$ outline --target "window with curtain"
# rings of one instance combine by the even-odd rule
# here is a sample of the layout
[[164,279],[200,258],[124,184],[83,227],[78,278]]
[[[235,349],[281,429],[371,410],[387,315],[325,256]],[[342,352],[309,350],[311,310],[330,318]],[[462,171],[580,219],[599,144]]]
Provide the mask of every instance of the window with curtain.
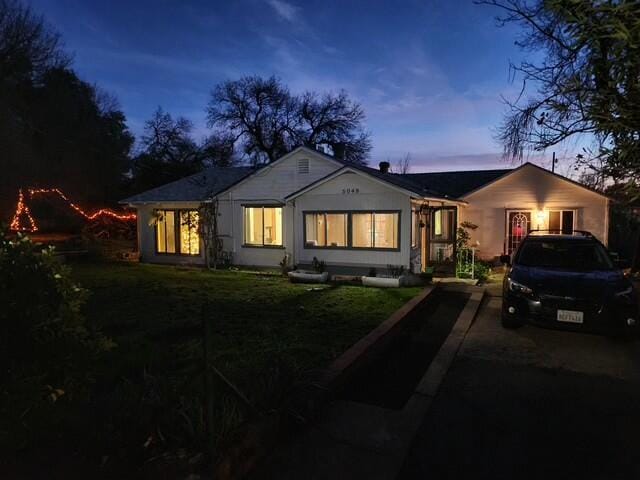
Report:
[[399,249],[399,212],[305,212],[304,216],[305,232],[305,247],[312,248],[353,248],[376,249]]
[[283,246],[283,207],[257,206],[255,207],[244,207],[244,244],[250,246]]
[[200,251],[200,241],[198,231],[198,214],[197,210],[156,210],[156,251],[159,253],[174,254],[178,253],[188,255],[199,255]]
[[391,249],[398,248],[398,213],[374,213],[374,248],[387,248]]
[[373,220],[373,213],[352,213],[352,246],[356,248],[373,248],[373,229],[374,225]]
[[348,226],[348,215],[345,213],[320,213],[305,213],[305,245],[311,247],[346,247],[348,244],[347,240]]

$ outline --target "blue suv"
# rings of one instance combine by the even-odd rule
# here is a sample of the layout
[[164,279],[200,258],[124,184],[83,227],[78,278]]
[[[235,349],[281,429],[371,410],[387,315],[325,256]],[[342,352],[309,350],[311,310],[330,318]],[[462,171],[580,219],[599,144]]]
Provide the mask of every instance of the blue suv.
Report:
[[512,256],[503,255],[500,260],[509,266],[503,284],[502,323],[505,328],[514,328],[528,322],[547,327],[596,332],[614,332],[637,331],[639,326],[637,291],[610,255],[605,246],[587,231],[575,231],[571,234],[559,234],[543,231],[532,231],[522,241]]

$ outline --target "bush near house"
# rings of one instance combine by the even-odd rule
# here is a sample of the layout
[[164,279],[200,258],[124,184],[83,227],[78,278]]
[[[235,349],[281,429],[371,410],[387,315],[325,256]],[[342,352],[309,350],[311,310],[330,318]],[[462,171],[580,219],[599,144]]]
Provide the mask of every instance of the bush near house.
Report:
[[38,436],[46,417],[54,415],[56,409],[64,408],[54,404],[71,402],[87,397],[92,379],[91,365],[100,354],[114,345],[89,325],[81,311],[88,293],[72,280],[69,270],[54,257],[54,249],[36,245],[26,236],[10,237],[0,231],[0,366],[0,419],[0,445],[20,448],[28,444]]

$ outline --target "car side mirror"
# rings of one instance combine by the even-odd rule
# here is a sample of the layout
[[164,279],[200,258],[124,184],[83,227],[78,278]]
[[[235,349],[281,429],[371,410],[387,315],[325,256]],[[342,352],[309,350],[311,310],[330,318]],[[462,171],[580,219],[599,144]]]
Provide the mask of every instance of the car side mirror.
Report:
[[511,264],[511,259],[510,255],[504,255],[504,254],[500,256],[500,262],[508,266],[512,265]]

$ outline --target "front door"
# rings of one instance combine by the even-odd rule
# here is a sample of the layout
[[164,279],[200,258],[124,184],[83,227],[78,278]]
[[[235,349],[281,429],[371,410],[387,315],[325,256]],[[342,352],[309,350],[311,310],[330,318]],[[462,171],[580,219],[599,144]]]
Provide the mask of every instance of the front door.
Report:
[[507,228],[506,249],[506,253],[509,254],[516,250],[523,238],[527,235],[531,227],[532,211],[507,211]]

